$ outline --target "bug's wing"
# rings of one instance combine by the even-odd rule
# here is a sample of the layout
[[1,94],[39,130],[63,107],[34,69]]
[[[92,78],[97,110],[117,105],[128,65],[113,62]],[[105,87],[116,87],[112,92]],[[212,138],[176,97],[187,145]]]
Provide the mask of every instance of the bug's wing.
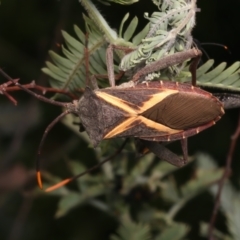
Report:
[[91,110],[91,115],[86,110],[82,115],[86,115],[85,120],[85,128],[89,135],[95,146],[103,139],[119,137],[135,137],[148,140],[157,141],[168,141],[175,140],[194,135],[199,132],[211,126],[223,115],[224,111],[220,101],[209,93],[197,88],[190,86],[192,85],[158,81],[144,84],[140,84],[133,87],[123,88],[111,88],[103,89],[91,92],[91,96],[87,96],[84,102],[89,110]]
[[[165,89],[145,89],[132,88],[120,89],[115,89],[110,88],[95,92],[96,94],[101,100],[102,108],[106,110],[103,111],[103,116],[105,127],[105,134],[103,139],[118,137],[127,137],[131,136],[136,137],[145,136],[149,136],[153,137],[157,135],[166,135],[173,134],[179,132],[179,130],[172,129],[162,124],[142,116],[141,113],[148,109],[153,107],[166,97],[172,94],[177,92],[177,90]],[[108,109],[112,109],[110,113]]]
[[217,102],[214,98],[208,98],[193,92],[189,93],[180,92],[175,94],[171,94],[155,105],[141,114],[142,116],[155,122],[160,123],[173,129],[182,129],[184,130],[197,127],[205,124],[216,119],[221,113],[221,109]]

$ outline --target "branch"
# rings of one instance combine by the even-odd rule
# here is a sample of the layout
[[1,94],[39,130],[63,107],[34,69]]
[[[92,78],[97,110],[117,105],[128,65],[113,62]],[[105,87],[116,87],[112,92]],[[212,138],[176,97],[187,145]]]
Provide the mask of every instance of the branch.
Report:
[[231,172],[231,166],[233,154],[236,146],[237,139],[239,138],[240,132],[240,111],[239,113],[238,125],[234,134],[231,138],[231,142],[228,155],[226,161],[226,165],[225,170],[222,177],[219,182],[219,186],[215,201],[215,203],[213,211],[210,222],[209,229],[209,240],[214,240],[213,232],[217,214],[220,204],[220,200],[221,194],[225,181],[229,176]]

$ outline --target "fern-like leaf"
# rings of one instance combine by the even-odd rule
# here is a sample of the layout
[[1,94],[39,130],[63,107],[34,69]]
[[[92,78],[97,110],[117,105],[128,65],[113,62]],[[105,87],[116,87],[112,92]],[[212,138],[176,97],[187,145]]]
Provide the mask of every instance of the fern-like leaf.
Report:
[[118,230],[116,235],[111,236],[110,240],[150,240],[150,230],[148,226],[147,225],[139,224],[135,223],[128,218],[124,218],[124,221],[122,221],[121,225]]
[[180,240],[184,238],[182,237],[185,237],[189,230],[189,229],[186,225],[177,223],[174,223],[174,224],[166,229],[153,240]]
[[[66,89],[73,92],[78,89],[84,88],[86,85],[86,77],[85,48],[85,44],[86,38],[84,33],[76,26],[74,26],[74,30],[78,38],[77,40],[71,36],[67,33],[63,31],[62,33],[64,38],[66,47],[62,45],[62,50],[64,57],[57,54],[52,51],[49,53],[52,59],[54,64],[48,62],[46,63],[47,67],[42,69],[43,72],[50,76],[50,83],[53,87],[62,89]],[[106,42],[101,33],[94,25],[90,19],[85,16],[85,19],[87,23],[88,33],[89,33],[87,51],[90,56],[89,63],[89,75],[100,74],[106,74],[106,65],[105,56]]]
[[[226,69],[227,64],[223,62],[216,67],[212,69],[210,68],[212,68],[214,64],[214,60],[210,59],[212,60],[209,60],[200,67],[197,70],[197,85],[201,87],[206,87],[230,91],[240,91],[240,62],[236,62],[227,68]],[[184,82],[191,81],[191,76],[189,72],[189,76],[181,79],[181,75],[177,78],[176,79],[177,81]],[[186,71],[190,67],[187,67],[183,70]]]
[[[218,88],[224,90],[240,91],[240,62],[236,62],[226,69],[226,63],[222,63],[212,70],[206,73],[199,74],[201,69],[197,71],[198,77],[199,78],[197,78],[199,86],[208,87]],[[206,62],[205,65],[208,65],[208,62]]]

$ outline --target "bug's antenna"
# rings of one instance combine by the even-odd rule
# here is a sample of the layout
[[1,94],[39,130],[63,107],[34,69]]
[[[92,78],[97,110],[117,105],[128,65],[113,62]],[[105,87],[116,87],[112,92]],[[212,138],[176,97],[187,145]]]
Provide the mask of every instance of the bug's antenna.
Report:
[[213,42],[204,42],[202,43],[198,40],[194,38],[194,45],[197,47],[203,52],[207,59],[210,59],[210,57],[207,52],[202,46],[210,45],[215,46],[221,47],[225,49],[230,55],[231,53],[231,52],[227,45],[222,44]]
[[55,190],[67,184],[80,177],[81,177],[86,174],[89,173],[103,165],[105,163],[111,160],[118,154],[123,150],[128,140],[129,139],[125,139],[125,140],[120,147],[116,150],[114,154],[102,161],[98,164],[97,164],[91,168],[81,173],[70,178],[68,178],[46,189],[45,192],[50,192]]
[[[204,46],[209,45],[216,46],[224,48],[224,50],[225,50],[229,53],[227,54],[231,54],[231,52],[229,48],[227,48],[229,47],[223,44],[217,43],[206,42],[204,43],[200,43],[201,47],[201,51],[206,55],[207,59],[210,59],[210,57],[206,50],[202,47],[202,46],[206,45]],[[213,69],[213,67],[210,68]]]
[[67,110],[61,114],[57,117],[49,124],[45,130],[39,145],[37,154],[36,165],[36,173],[38,185],[41,190],[43,188],[42,183],[42,181],[40,169],[40,157],[43,144],[49,132],[57,122],[58,122],[65,116],[71,112],[70,110]]
[[18,83],[18,80],[15,80],[13,79],[6,73],[0,68],[0,73],[13,84],[31,95],[44,102],[54,105],[67,108],[67,110],[61,114],[50,123],[46,129],[43,135],[39,145],[38,150],[36,164],[36,169],[37,181],[40,188],[42,189],[42,182],[40,170],[40,156],[42,147],[48,133],[56,123],[60,121],[63,117],[70,113],[74,113],[73,106],[75,105],[72,103],[66,103],[57,101],[50,99],[47,98],[28,89],[22,85]]
[[201,46],[208,45],[218,46],[223,48],[229,52],[231,55],[231,52],[229,48],[227,48],[229,47],[223,44],[217,43],[212,42],[214,43],[208,42],[203,42],[205,43],[201,43],[200,42]]
[[61,102],[50,99],[47,98],[30,90],[26,88],[17,81],[14,80],[6,73],[0,68],[0,72],[4,77],[10,81],[16,86],[17,86],[26,92],[40,100],[44,102],[49,103],[53,105],[64,107],[66,107],[68,103]]

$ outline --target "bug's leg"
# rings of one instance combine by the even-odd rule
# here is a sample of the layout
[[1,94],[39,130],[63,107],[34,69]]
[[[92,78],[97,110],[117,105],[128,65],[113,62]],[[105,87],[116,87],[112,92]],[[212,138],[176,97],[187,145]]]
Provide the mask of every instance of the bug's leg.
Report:
[[79,178],[84,175],[93,171],[101,166],[105,163],[111,160],[120,153],[121,153],[125,146],[128,140],[127,138],[116,151],[110,156],[104,160],[100,162],[91,168],[86,170],[83,172],[70,178],[68,178],[44,190],[47,192],[50,192],[55,190],[69,183],[78,178]]
[[111,87],[114,87],[115,85],[114,68],[113,51],[113,46],[110,44],[107,49],[106,52],[106,60],[107,70],[109,82]]
[[[120,80],[123,76],[125,72],[124,71],[120,71],[119,73],[114,75],[114,77],[115,81],[116,81]],[[97,74],[93,75],[95,78],[95,82],[96,80],[96,79],[100,78],[105,79],[109,79],[108,76],[109,75],[103,74]],[[92,83],[91,77],[90,79],[91,83]]]
[[85,66],[86,82],[86,86],[90,86],[88,85],[91,84],[94,90],[95,88],[95,90],[99,89],[97,82],[96,76],[94,75],[90,76],[89,67],[89,57],[90,59],[88,48],[88,34],[86,34],[85,37],[85,45],[84,50]]
[[110,86],[113,87],[115,86],[115,81],[121,79],[125,72],[121,71],[116,75],[114,73],[114,68],[113,51],[113,45],[109,45],[106,51],[106,59],[107,71],[107,75],[101,74],[97,74],[90,77],[90,81],[94,89],[98,89],[97,78],[101,78],[108,79],[109,81]]
[[192,59],[192,61],[189,67],[189,71],[191,72],[192,78],[192,85],[195,86],[196,86],[197,78],[196,73],[198,64],[201,58],[202,54],[202,52],[201,51],[197,49],[198,50],[197,53],[196,57]]
[[183,140],[182,138],[181,143],[183,154],[183,158],[184,164],[186,164],[188,160],[188,149],[187,142],[187,138],[184,139]]
[[168,67],[174,65],[181,63],[187,60],[188,59],[193,59],[201,55],[201,51],[195,48],[194,48],[181,52],[175,53],[171,55],[164,57],[157,61],[151,64],[147,65],[136,73],[133,77],[132,81],[138,81],[140,77],[146,75],[155,71],[159,71],[160,70]]
[[125,72],[124,71],[120,71],[119,74],[115,75],[114,72],[114,63],[113,52],[113,48],[116,49],[118,49],[124,51],[126,53],[128,53],[134,50],[128,47],[120,46],[118,46],[110,44],[107,49],[106,52],[106,61],[108,76],[109,82],[111,87],[114,87],[115,85],[116,80],[119,80],[123,76]]
[[156,142],[150,141],[141,140],[148,149],[152,152],[158,157],[177,167],[182,167],[186,162],[174,153],[165,147],[163,145]]
[[68,110],[67,110],[61,114],[51,122],[45,130],[39,145],[38,148],[37,158],[36,163],[36,172],[38,185],[41,190],[43,188],[42,183],[42,179],[40,169],[40,158],[42,147],[49,132],[56,124],[58,122],[65,116],[71,112]]

